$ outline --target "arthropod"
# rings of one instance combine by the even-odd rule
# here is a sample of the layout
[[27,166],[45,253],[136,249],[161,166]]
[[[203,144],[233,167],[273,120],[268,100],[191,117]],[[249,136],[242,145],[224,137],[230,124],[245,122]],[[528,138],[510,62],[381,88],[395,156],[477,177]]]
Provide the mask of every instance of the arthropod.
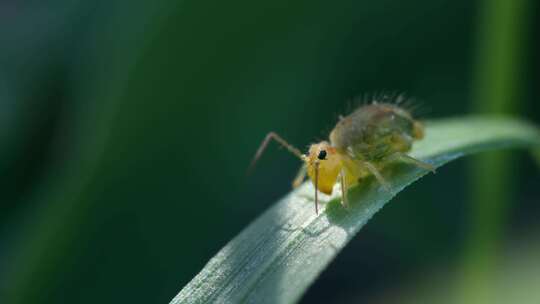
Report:
[[386,191],[391,191],[390,185],[380,171],[391,162],[400,161],[407,162],[428,170],[434,171],[434,167],[407,154],[410,150],[414,141],[422,139],[424,135],[424,128],[421,122],[415,119],[409,111],[399,105],[399,101],[405,98],[401,95],[389,97],[385,95],[374,99],[371,103],[359,107],[349,115],[341,117],[330,133],[327,141],[311,144],[306,155],[274,132],[268,133],[258,149],[254,157],[250,167],[258,160],[271,140],[275,140],[303,162],[302,166],[293,182],[293,187],[299,186],[308,174],[315,188],[315,210],[318,215],[318,191],[327,194],[332,194],[334,184],[339,183],[341,187],[342,204],[348,208],[347,190],[369,175],[373,175]]

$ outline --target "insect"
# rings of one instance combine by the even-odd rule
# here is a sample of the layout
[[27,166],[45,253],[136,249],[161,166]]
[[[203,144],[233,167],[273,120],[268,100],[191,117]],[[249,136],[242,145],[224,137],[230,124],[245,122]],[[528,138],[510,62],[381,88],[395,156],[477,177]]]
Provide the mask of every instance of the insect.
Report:
[[376,100],[372,103],[361,106],[347,116],[341,117],[329,135],[329,140],[311,144],[306,154],[304,154],[277,134],[273,132],[268,133],[258,149],[250,166],[252,168],[264,151],[271,140],[275,140],[303,162],[302,166],[293,182],[293,187],[299,186],[308,174],[315,188],[315,211],[318,215],[318,191],[330,195],[335,184],[339,183],[341,187],[342,205],[348,207],[347,191],[368,176],[373,175],[386,191],[391,191],[390,185],[382,175],[381,170],[390,163],[397,161],[406,162],[434,172],[434,167],[430,164],[421,161],[406,154],[411,148],[414,141],[422,139],[424,135],[424,128],[421,122],[415,120],[409,111],[398,105],[404,99],[403,95],[394,96],[396,103],[388,102],[389,97],[385,95],[380,98],[385,102],[380,102]]

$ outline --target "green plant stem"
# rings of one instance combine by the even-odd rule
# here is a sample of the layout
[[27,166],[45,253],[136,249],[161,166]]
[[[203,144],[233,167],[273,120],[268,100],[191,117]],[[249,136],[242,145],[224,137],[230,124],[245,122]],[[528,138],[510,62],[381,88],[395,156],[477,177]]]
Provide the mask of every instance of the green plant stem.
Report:
[[[473,158],[471,162],[470,206],[469,229],[465,246],[464,269],[464,277],[461,281],[464,291],[464,300],[458,302],[473,303],[491,303],[491,289],[495,288],[491,280],[493,272],[498,264],[498,256],[506,224],[506,219],[515,191],[512,156],[506,152],[494,152],[487,155]],[[478,26],[476,62],[474,73],[473,110],[477,113],[514,114],[520,111],[520,90],[523,55],[525,46],[525,31],[527,27],[527,0],[508,1],[504,0],[485,0],[480,2],[481,15]]]

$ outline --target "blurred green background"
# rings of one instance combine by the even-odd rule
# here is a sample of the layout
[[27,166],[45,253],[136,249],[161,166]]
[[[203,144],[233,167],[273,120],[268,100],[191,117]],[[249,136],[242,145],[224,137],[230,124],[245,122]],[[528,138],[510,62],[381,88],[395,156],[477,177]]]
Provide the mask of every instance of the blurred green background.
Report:
[[[360,94],[385,90],[403,91],[417,98],[422,118],[435,118],[483,112],[505,112],[540,123],[539,86],[539,5],[537,1],[396,0],[366,1],[193,1],[171,0],[149,1],[0,1],[0,303],[167,303],[226,242],[289,190],[299,162],[272,146],[249,178],[244,175],[253,153],[268,131],[275,131],[301,148],[328,135],[338,115],[348,111],[348,100]],[[458,282],[453,297],[463,291],[463,301],[494,286],[481,286],[486,274],[508,259],[502,252],[521,241],[516,260],[540,244],[540,174],[532,159],[524,150],[452,163],[403,192],[352,241],[304,296],[302,303],[372,303],[417,290],[403,286],[439,282],[429,277],[448,277],[437,288]]]

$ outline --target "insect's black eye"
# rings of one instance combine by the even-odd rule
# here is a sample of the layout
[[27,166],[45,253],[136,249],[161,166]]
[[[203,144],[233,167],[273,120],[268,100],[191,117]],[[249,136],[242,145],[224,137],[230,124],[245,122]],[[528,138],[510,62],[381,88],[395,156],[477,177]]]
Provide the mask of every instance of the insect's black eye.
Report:
[[326,158],[327,154],[328,153],[324,150],[321,150],[318,155],[318,159],[323,160]]

